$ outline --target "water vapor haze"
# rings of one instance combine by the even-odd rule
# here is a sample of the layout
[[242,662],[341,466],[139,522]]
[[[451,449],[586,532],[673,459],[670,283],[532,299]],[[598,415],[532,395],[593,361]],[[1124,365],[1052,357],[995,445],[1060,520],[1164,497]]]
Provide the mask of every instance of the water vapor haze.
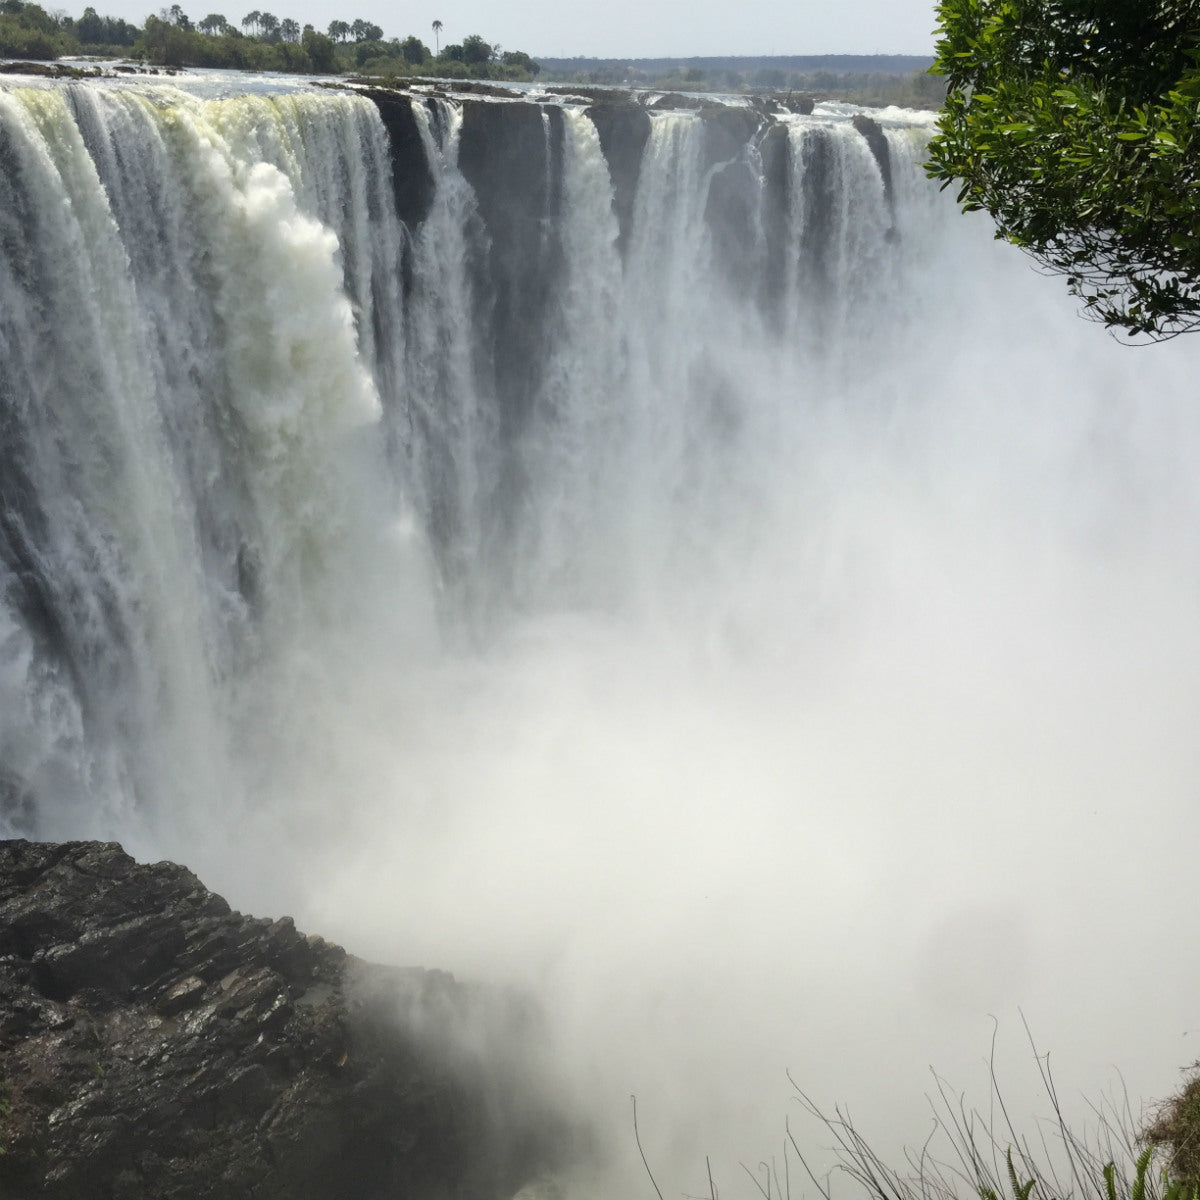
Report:
[[[795,182],[818,151],[840,190],[824,217],[826,286],[789,274],[768,308],[713,250],[696,117],[654,117],[624,271],[596,132],[580,112],[563,117],[563,282],[537,350],[548,366],[522,438],[486,422],[487,395],[473,395],[471,271],[479,218],[457,160],[462,113],[444,100],[419,109],[437,194],[411,255],[423,316],[407,316],[388,256],[403,244],[398,225],[365,227],[389,206],[387,149],[374,108],[353,97],[201,102],[93,100],[94,121],[128,120],[151,196],[183,159],[178,211],[201,214],[179,237],[182,283],[163,322],[195,341],[152,340],[172,397],[202,374],[269,412],[138,427],[148,444],[166,443],[179,506],[200,498],[152,595],[129,566],[109,586],[133,630],[180,631],[175,591],[193,587],[206,658],[179,673],[137,660],[112,686],[140,687],[141,709],[116,732],[157,752],[112,785],[123,800],[43,813],[43,836],[120,836],[139,857],[178,857],[240,909],[294,919],[363,957],[527,989],[546,1006],[554,1081],[606,1133],[616,1158],[598,1192],[648,1195],[632,1139],[628,1096],[636,1094],[645,1149],[671,1193],[706,1193],[705,1154],[722,1184],[779,1149],[791,1074],[819,1104],[844,1103],[885,1149],[924,1140],[930,1065],[983,1101],[993,1014],[1016,1121],[1040,1107],[1019,1013],[1053,1056],[1068,1107],[1111,1086],[1117,1068],[1135,1099],[1169,1091],[1184,1063],[1200,972],[1186,936],[1200,914],[1191,872],[1200,785],[1200,433],[1195,344],[1126,349],[1077,316],[1062,290],[927,186],[917,167],[925,119],[884,113],[897,175],[895,234],[875,159],[838,109],[783,122]],[[56,695],[7,609],[0,613],[2,695]],[[302,283],[255,309],[266,324],[226,362],[204,332],[236,317],[286,266]],[[101,187],[75,135],[37,211],[68,213],[53,187]],[[282,351],[289,329],[303,346],[322,337],[320,388]],[[29,142],[76,118],[47,99],[39,119],[11,116]],[[0,747],[40,764],[45,711]],[[219,270],[229,270],[218,321],[190,271]],[[191,240],[258,228],[269,230],[205,259]],[[311,172],[307,154],[359,163],[362,175]],[[119,263],[120,212],[92,238]],[[81,512],[122,512],[120,495],[81,498]],[[335,264],[361,326],[356,358]],[[75,278],[75,258],[61,251],[54,278]],[[797,215],[788,270],[809,230]],[[56,367],[29,353],[29,377]]]
[[[603,1115],[636,1190],[627,1095],[637,1093],[650,1154],[678,1190],[702,1191],[705,1153],[725,1171],[775,1152],[790,1097],[785,1068],[820,1102],[844,1102],[885,1146],[924,1138],[931,1065],[983,1102],[992,1014],[1002,1023],[1001,1067],[1018,1113],[1044,1112],[1018,1016],[1025,1014],[1072,1096],[1104,1094],[1118,1069],[1135,1099],[1169,1089],[1185,1060],[1196,965],[1176,931],[1196,909],[1185,861],[1197,831],[1197,420],[1189,389],[1193,347],[1122,348],[1074,314],[1055,281],[1038,278],[1016,252],[990,244],[980,222],[946,223],[898,317],[906,345],[879,330],[879,359],[846,389],[790,406],[805,381],[768,364],[739,377],[741,392],[768,405],[788,388],[771,444],[750,444],[688,576],[661,577],[610,609],[536,612],[491,631],[481,644],[416,661],[358,661],[333,695],[308,698],[334,756],[308,784],[315,836],[291,830],[303,870],[284,885],[305,922],[382,961],[419,962],[532,989],[552,1012],[557,1060],[574,1095]],[[647,543],[669,541],[678,530],[646,528]]]

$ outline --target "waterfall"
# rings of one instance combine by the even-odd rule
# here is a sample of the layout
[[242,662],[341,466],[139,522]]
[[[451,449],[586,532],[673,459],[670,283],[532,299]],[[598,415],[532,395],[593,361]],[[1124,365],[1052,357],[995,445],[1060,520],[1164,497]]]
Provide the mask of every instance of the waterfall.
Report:
[[556,595],[570,603],[593,593],[598,583],[591,569],[611,531],[613,514],[605,508],[615,464],[612,460],[615,428],[623,413],[626,377],[621,358],[622,272],[617,246],[618,231],[607,167],[594,124],[580,111],[568,111],[564,123],[562,232],[564,275],[545,337],[546,361],[544,375],[520,449],[523,475],[529,480],[526,513],[515,554],[522,567],[522,588],[528,598]]
[[[812,408],[852,374],[863,330],[889,308],[903,273],[893,227],[926,202],[915,165],[924,126],[895,123],[900,216],[890,213],[873,151],[843,117],[763,119],[733,108],[720,120],[689,112],[617,113],[643,131],[605,142],[604,111],[431,97],[400,102],[391,136],[368,97],[314,90],[205,100],[172,86],[3,88],[3,255],[4,553],[4,826],[14,832],[143,835],[193,827],[215,802],[258,820],[311,737],[295,695],[332,687],[363,654],[407,669],[398,646],[488,645],[517,614],[573,612],[656,615],[681,606],[720,623],[719,595],[749,567],[779,501],[771,461],[802,435],[790,395]],[[609,171],[612,156],[624,156],[624,203]]]
[[776,1127],[788,1063],[811,1091],[919,1139],[877,1084],[902,1041],[920,1067],[978,1059],[981,1014],[1025,1007],[1042,1043],[1099,1063],[1136,1044],[1141,1065],[1121,1062],[1133,1092],[1179,1057],[1119,1003],[1081,1024],[1117,945],[1179,1002],[1157,1025],[1186,1028],[1191,969],[1141,920],[1144,880],[1153,874],[1164,911],[1193,914],[1187,866],[1172,859],[1195,826],[1200,496],[1194,349],[1122,350],[922,175],[931,115],[822,105],[805,117],[730,103],[694,111],[561,99],[364,93],[312,88],[205,100],[184,80],[0,88],[0,834],[120,838],[136,855],[181,858],[244,908],[281,912],[379,959],[437,965],[540,989],[580,1093],[682,1112],[675,1149],[701,1166],[713,1127],[738,1142]]
[[477,304],[473,262],[488,251],[487,235],[478,216],[474,195],[458,168],[462,110],[442,99],[414,105],[423,148],[435,179],[432,205],[415,238],[411,286],[405,330],[409,349],[405,393],[397,398],[393,418],[402,420],[396,437],[410,466],[429,537],[441,548],[446,578],[459,589],[469,588],[470,565],[481,553],[486,498],[494,488],[494,464],[488,456],[497,439],[497,418],[476,363],[477,343],[474,334]]
[[169,778],[181,812],[199,810],[223,787],[236,678],[277,640],[295,638],[308,610],[324,602],[314,579],[336,571],[348,521],[362,522],[360,483],[346,462],[355,430],[378,421],[379,399],[372,370],[389,379],[390,348],[374,346],[373,317],[396,319],[399,284],[373,260],[398,245],[402,230],[375,191],[388,154],[371,106],[346,97],[255,99],[202,103],[180,93],[141,94],[80,89],[4,92],[5,185],[3,394],[12,495],[6,495],[7,620],[13,625],[14,690],[49,718],[6,730],[5,764],[22,796],[33,794],[41,829],[100,833],[140,806],[154,824],[155,799]]

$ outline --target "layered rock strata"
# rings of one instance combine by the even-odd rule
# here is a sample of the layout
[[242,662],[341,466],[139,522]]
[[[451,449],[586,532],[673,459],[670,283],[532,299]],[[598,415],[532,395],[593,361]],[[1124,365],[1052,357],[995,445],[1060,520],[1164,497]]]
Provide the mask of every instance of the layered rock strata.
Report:
[[541,1092],[535,1076],[539,1016],[527,1002],[465,987],[444,973],[383,968],[361,962],[320,938],[299,933],[290,918],[258,919],[237,913],[186,869],[170,863],[138,865],[117,844],[0,842],[0,1200],[114,1200],[154,1197],[158,1200],[343,1200],[496,1200],[555,1168],[578,1141]]

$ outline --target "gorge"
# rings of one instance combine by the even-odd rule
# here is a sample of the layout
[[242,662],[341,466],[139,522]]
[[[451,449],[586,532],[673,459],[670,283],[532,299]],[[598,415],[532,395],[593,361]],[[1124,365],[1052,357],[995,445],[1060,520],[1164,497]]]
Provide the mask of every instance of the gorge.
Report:
[[[924,1068],[976,1072],[993,1014],[1013,1022],[1019,1006],[1082,1090],[1102,1090],[1115,1060],[1135,1097],[1171,1086],[1198,972],[1166,926],[1196,915],[1185,854],[1197,829],[1194,724],[1200,698],[1200,434],[1192,348],[1121,349],[922,177],[930,114],[822,105],[809,115],[736,102],[653,107],[621,97],[362,92],[212,76],[153,83],[0,84],[0,833],[10,838],[119,840],[135,858],[178,860],[240,908],[316,930],[364,957],[528,988],[548,1007],[556,1068],[628,1158],[628,1094],[638,1093],[651,1156],[702,1179],[705,1152],[756,1157],[788,1100],[783,1068],[899,1140],[921,1139]],[[1111,987],[1115,973],[1156,981],[1153,1020],[1137,987]]]

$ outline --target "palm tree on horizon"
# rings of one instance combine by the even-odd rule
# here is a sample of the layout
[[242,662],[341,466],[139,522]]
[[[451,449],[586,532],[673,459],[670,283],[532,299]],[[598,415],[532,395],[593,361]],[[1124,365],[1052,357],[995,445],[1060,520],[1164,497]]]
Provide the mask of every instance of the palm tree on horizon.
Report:
[[440,56],[440,33],[443,28],[442,20],[436,19],[432,23],[432,28],[435,35],[435,56]]

